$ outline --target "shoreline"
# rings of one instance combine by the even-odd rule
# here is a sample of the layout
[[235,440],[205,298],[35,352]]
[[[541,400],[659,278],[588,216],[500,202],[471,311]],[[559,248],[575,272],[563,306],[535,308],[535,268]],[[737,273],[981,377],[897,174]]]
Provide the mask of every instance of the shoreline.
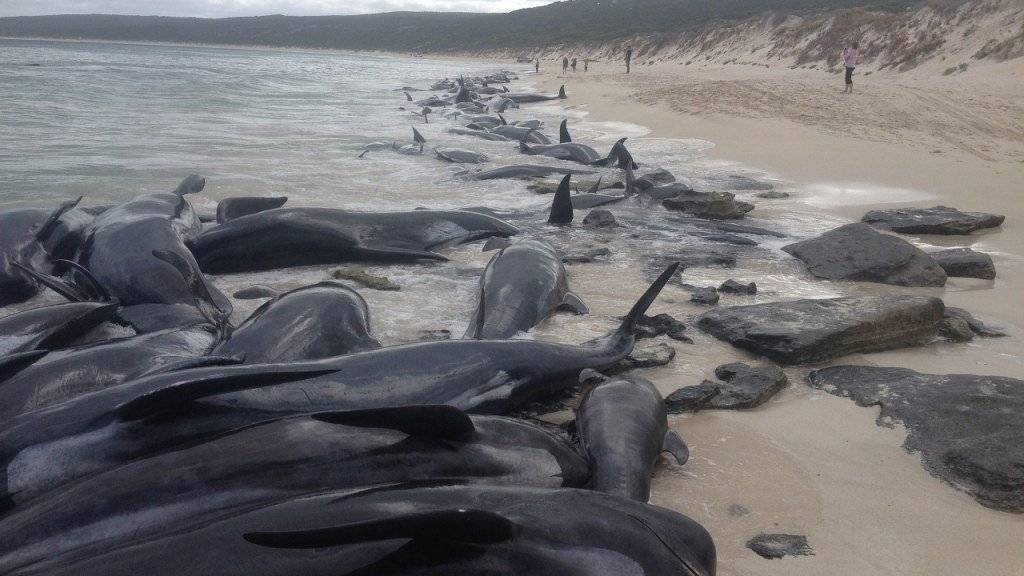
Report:
[[[926,470],[919,455],[905,450],[906,430],[879,425],[879,407],[867,408],[805,385],[806,367],[786,368],[790,385],[762,407],[741,411],[722,410],[670,417],[670,424],[690,446],[692,457],[687,466],[658,469],[650,501],[682,512],[701,522],[715,536],[720,576],[917,575],[1014,574],[1024,562],[1024,549],[1011,543],[1024,540],[1024,516],[989,509]],[[998,273],[996,281],[951,278],[944,289],[905,288],[857,283],[843,284],[846,293],[913,293],[939,296],[950,306],[960,306],[1007,329],[1009,337],[962,344],[936,343],[920,347],[843,357],[832,363],[906,367],[927,373],[970,373],[1024,378],[1019,352],[1024,315],[1018,296],[1024,281],[1024,205],[1020,177],[1024,172],[1024,139],[992,143],[993,153],[978,155],[970,144],[972,138],[985,138],[984,130],[960,135],[965,145],[950,140],[942,153],[932,153],[929,125],[939,112],[924,106],[918,118],[921,130],[900,130],[900,138],[879,138],[885,130],[863,135],[839,135],[813,122],[773,117],[753,102],[733,102],[734,112],[686,113],[659,98],[666,93],[695,94],[694,86],[718,85],[719,93],[686,105],[715,107],[708,99],[732,97],[731,89],[764,79],[767,84],[814,78],[803,71],[745,71],[723,66],[683,72],[678,65],[643,66],[629,75],[592,64],[590,73],[523,75],[544,92],[553,92],[564,82],[570,98],[560,105],[588,113],[587,122],[630,122],[650,129],[649,138],[703,139],[715,144],[705,155],[714,160],[769,172],[792,197],[783,201],[755,199],[754,219],[798,211],[811,215],[820,210],[824,220],[858,221],[866,211],[878,207],[950,205],[967,211],[993,211],[1008,217],[1001,229],[970,236],[901,236],[922,247],[970,246],[992,254]],[[672,364],[644,373],[665,394],[712,377],[715,366],[732,361],[757,362],[755,357],[693,330],[696,345],[680,347]],[[806,535],[815,555],[767,561],[745,548],[746,540],[764,531]],[[932,87],[943,83],[922,76],[892,75],[857,78],[862,107],[880,92],[875,81],[891,82],[886,98],[909,82]],[[820,72],[821,95],[842,90],[836,77]],[[749,270],[737,269],[732,274],[761,283]],[[968,106],[961,111],[965,116],[980,113]],[[991,121],[1017,122],[1011,117],[995,117]],[[994,93],[1007,86],[996,78]]]

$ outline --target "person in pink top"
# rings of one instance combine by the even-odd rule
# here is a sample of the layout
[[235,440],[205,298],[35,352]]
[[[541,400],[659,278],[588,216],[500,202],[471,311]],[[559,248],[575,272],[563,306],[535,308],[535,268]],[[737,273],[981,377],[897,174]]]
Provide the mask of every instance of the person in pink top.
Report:
[[860,56],[859,51],[859,42],[855,42],[850,46],[845,47],[842,52],[842,58],[845,68],[845,86],[844,93],[852,93],[853,88],[852,75],[855,68],[859,63]]

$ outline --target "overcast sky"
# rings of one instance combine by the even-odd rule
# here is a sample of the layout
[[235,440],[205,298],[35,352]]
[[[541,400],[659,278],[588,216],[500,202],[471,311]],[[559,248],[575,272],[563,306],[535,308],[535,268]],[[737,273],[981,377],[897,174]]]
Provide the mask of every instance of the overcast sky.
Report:
[[0,16],[39,15],[73,13],[96,13],[119,14],[210,17],[246,16],[274,14],[305,15],[373,13],[401,10],[503,12],[550,3],[555,0],[0,0]]

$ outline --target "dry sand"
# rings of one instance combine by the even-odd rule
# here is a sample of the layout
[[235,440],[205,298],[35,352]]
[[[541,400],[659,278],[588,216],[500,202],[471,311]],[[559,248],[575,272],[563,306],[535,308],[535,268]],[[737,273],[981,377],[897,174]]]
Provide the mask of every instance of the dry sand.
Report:
[[[592,64],[589,72],[559,77],[543,73],[535,82],[549,92],[565,82],[571,98],[563,104],[589,111],[589,120],[631,122],[651,128],[653,137],[705,139],[714,143],[711,156],[766,170],[791,185],[792,200],[759,202],[756,213],[767,215],[801,209],[852,222],[876,205],[941,205],[1007,214],[1006,224],[995,232],[967,237],[920,238],[919,243],[937,246],[971,246],[993,254],[999,275],[994,282],[952,278],[945,289],[902,289],[850,283],[839,289],[848,292],[918,292],[941,296],[948,305],[961,306],[1008,329],[1009,337],[842,358],[840,362],[907,367],[927,372],[985,373],[1024,378],[1024,299],[1024,58],[947,77],[928,72],[858,76],[854,95],[841,95],[841,77],[820,71],[746,66],[687,66],[677,62],[638,67],[627,77],[617,64]],[[1024,576],[1024,516],[989,510],[924,470],[918,457],[901,449],[905,431],[876,426],[878,411],[805,387],[805,369],[788,369],[792,385],[763,407],[748,412],[715,411],[674,418],[673,425],[689,444],[693,456],[685,467],[663,466],[656,475],[652,502],[682,511],[703,523],[717,540],[721,575],[968,575]],[[709,377],[719,363],[752,357],[700,334],[694,346],[676,346],[680,354],[670,366],[646,373],[666,393]],[[639,291],[642,281],[610,284],[600,271],[574,267],[572,281],[597,314],[618,310],[623,290]],[[747,539],[763,531],[807,535],[815,555],[766,561],[744,547]],[[685,299],[681,292],[665,310],[678,315]]]

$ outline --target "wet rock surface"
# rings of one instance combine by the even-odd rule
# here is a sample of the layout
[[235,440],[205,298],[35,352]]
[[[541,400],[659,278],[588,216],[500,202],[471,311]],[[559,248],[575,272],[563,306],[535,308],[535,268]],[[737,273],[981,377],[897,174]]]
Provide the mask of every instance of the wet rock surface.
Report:
[[608,371],[611,374],[617,373],[633,369],[654,367],[666,365],[674,359],[676,352],[673,347],[663,342],[653,344],[647,344],[637,345],[629,356],[621,361],[612,369]]
[[680,388],[666,398],[667,409],[671,412],[694,412],[704,409],[747,409],[757,407],[768,400],[788,384],[788,378],[778,366],[753,366],[743,363],[731,363],[716,367],[715,374],[722,382],[706,380],[697,385]]
[[947,274],[929,255],[901,238],[878,232],[866,224],[854,223],[834,229],[818,237],[784,246],[783,250],[804,262],[809,272],[816,277],[837,280],[869,281],[904,286],[944,286]]
[[667,314],[659,314],[654,316],[643,316],[638,320],[634,334],[639,339],[652,338],[664,335],[674,340],[692,343],[692,340],[685,334],[686,328],[686,324]]
[[1006,333],[997,328],[989,326],[976,318],[969,312],[961,308],[953,307],[946,307],[943,315],[947,318],[956,318],[964,321],[976,335],[984,337],[1001,337],[1006,336]]
[[863,216],[862,221],[879,228],[901,233],[916,234],[962,235],[979,230],[1001,226],[1006,216],[979,212],[962,212],[956,208],[940,206],[929,208],[910,208],[879,210],[870,211]]
[[563,263],[570,264],[591,263],[603,259],[611,254],[611,250],[606,247],[596,246],[587,246],[574,251],[566,253],[562,258]]
[[755,295],[757,292],[757,286],[755,282],[743,283],[734,279],[728,279],[717,288],[719,292],[735,294],[750,295]]
[[721,392],[720,387],[717,383],[705,381],[700,384],[681,388],[673,392],[665,398],[666,410],[670,413],[696,412],[709,406],[710,402]]
[[768,191],[760,192],[755,195],[759,198],[770,199],[782,199],[789,198],[790,194],[786,192],[773,190]]
[[957,248],[928,253],[934,259],[950,277],[963,277],[983,279],[996,279],[995,267],[991,257],[987,254],[966,248]]
[[813,555],[813,550],[808,543],[806,536],[785,534],[769,534],[763,533],[747,541],[746,547],[764,558],[771,559],[778,559],[787,556],[802,556]]
[[331,277],[335,279],[340,279],[349,280],[368,288],[385,291],[397,291],[401,289],[399,285],[392,282],[389,278],[382,276],[378,276],[368,273],[365,269],[356,267],[334,269],[331,273]]
[[720,297],[717,291],[714,287],[694,287],[690,297],[690,302],[705,305],[715,305],[719,302]]
[[735,196],[728,192],[699,192],[690,190],[681,192],[674,197],[665,199],[662,203],[665,208],[682,212],[702,218],[713,219],[741,219],[754,208],[753,204],[735,200]]
[[614,227],[618,225],[614,216],[610,211],[602,209],[594,209],[589,212],[583,220],[583,225],[596,228],[601,228]]
[[921,344],[937,336],[945,307],[940,299],[920,296],[863,296],[828,299],[809,299],[717,308],[698,316],[697,325],[701,330],[733,345],[767,357],[785,365],[826,361],[849,354],[884,350]]
[[903,368],[859,366],[836,366],[811,372],[808,377],[810,385],[838,396],[849,397],[862,406],[882,406],[878,424],[885,425],[894,420],[903,424],[909,433],[903,446],[909,451],[920,452],[925,468],[956,487],[967,491],[986,507],[1013,512],[1024,512],[1024,381],[1007,377],[960,374],[939,375],[922,373]]

